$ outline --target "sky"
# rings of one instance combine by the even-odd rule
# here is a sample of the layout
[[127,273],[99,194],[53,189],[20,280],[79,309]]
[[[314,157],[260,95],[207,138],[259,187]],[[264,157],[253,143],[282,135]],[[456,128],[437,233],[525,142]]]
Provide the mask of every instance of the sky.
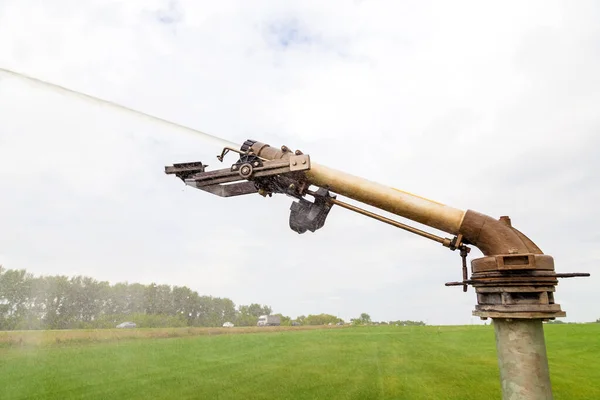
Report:
[[[277,147],[284,145],[307,152],[315,162],[424,196],[464,210],[471,209],[495,217],[510,215],[513,224],[555,259],[557,272],[590,272],[592,277],[560,280],[555,298],[567,313],[566,322],[586,322],[600,318],[599,232],[600,172],[600,5],[593,1],[466,2],[426,1],[304,1],[96,0],[0,0],[0,67],[15,70],[170,120],[240,144],[251,138]],[[231,298],[237,304],[262,303],[286,315],[329,313],[348,320],[366,312],[375,320],[421,320],[431,324],[481,324],[471,313],[477,300],[471,287],[467,293],[443,283],[461,279],[460,255],[424,239],[334,206],[323,229],[299,235],[288,228],[290,198],[251,196],[223,199],[192,188],[164,172],[164,166],[187,161],[204,161],[212,169],[227,167],[235,158],[217,162],[223,143],[65,94],[0,73],[0,265],[41,275],[87,275],[103,281],[185,285],[205,295]],[[482,256],[475,248],[469,258]]]

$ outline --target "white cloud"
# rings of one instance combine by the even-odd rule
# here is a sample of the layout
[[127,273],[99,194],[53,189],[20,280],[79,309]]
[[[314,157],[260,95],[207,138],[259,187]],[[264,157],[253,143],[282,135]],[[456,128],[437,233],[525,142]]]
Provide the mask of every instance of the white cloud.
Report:
[[[597,159],[600,96],[599,11],[595,2],[504,2],[495,6],[481,2],[333,2],[325,8],[322,2],[230,1],[57,1],[11,0],[0,3],[0,66],[11,68],[203,130],[237,143],[249,138],[302,149],[321,163],[460,207],[473,209],[495,216],[510,214],[514,224],[556,258],[558,271],[593,271],[599,256],[596,250],[599,165]],[[225,200],[188,188],[162,170],[172,162],[202,160],[217,168],[218,146],[188,134],[58,94],[0,75],[0,190],[2,194],[0,247],[9,268],[26,268],[36,273],[84,273],[101,279],[184,284],[210,294],[230,297],[238,303],[257,301],[293,315],[324,311],[350,318],[367,311],[376,319],[426,319],[431,323],[469,323],[475,297],[442,285],[460,277],[460,258],[438,246],[340,209],[333,210],[323,231],[299,236],[286,227],[290,199],[239,198]],[[573,320],[596,320],[597,277],[560,283],[556,297]]]

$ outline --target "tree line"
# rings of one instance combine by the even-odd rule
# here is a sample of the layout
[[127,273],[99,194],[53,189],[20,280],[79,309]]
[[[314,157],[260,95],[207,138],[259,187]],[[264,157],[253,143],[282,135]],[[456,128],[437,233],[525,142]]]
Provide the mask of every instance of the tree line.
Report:
[[25,270],[16,270],[6,269],[0,266],[0,330],[112,328],[123,321],[133,321],[140,327],[174,327],[193,326],[208,327],[221,326],[225,322],[232,322],[239,326],[256,325],[258,316],[272,313],[271,306],[255,304],[236,306],[231,299],[201,295],[185,286],[160,285],[153,283],[146,285],[135,283],[117,283],[112,285],[107,282],[83,276],[35,276]]
[[[35,276],[23,269],[18,270],[6,269],[0,265],[0,330],[88,329],[113,328],[120,323],[128,321],[134,322],[139,327],[218,327],[229,321],[238,326],[255,326],[260,315],[272,315],[272,307],[255,303],[236,306],[231,299],[201,295],[185,286],[173,286],[156,284],[122,283],[111,284],[84,276],[67,277],[63,275],[49,276]],[[343,320],[335,315],[323,314],[299,315],[295,320],[278,313],[282,325],[329,325],[344,324]],[[373,322],[368,314],[362,313],[360,317],[350,321],[356,325],[388,324]],[[390,321],[389,324],[406,325],[425,325],[419,321]]]

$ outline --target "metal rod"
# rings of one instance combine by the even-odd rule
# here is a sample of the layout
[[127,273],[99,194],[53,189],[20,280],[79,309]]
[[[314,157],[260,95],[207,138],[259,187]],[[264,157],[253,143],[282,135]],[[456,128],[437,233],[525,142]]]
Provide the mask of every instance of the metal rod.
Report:
[[[555,273],[557,274],[552,274],[541,276],[544,278],[562,278],[585,277],[591,277],[590,273]],[[472,284],[478,282],[476,281],[467,279],[460,282],[449,282],[444,285],[447,286],[457,286],[467,284]],[[464,274],[463,277],[465,276]]]
[[[343,208],[350,210],[388,224],[432,240],[443,244],[447,241],[446,239],[399,222],[382,216],[377,214],[352,205],[333,198],[329,198],[328,201]],[[307,189],[307,194],[314,196],[317,194]]]
[[543,329],[542,319],[503,319],[495,318],[493,322],[495,332],[503,400],[549,400],[553,398],[549,373],[549,369]]
[[[463,254],[463,250],[461,250],[462,266],[463,282],[466,282],[468,279],[468,273],[466,259],[466,255],[468,254]],[[468,284],[464,283],[463,286],[463,292],[467,292]]]
[[[217,158],[219,161],[223,162],[224,158],[228,151],[232,151],[242,155],[248,154],[236,148],[230,146],[226,146],[222,151],[221,155],[218,155]],[[254,153],[250,153],[263,161],[269,161],[269,159],[256,155]]]
[[560,278],[583,277],[589,277],[591,276],[590,273],[557,273],[556,272],[555,277]]

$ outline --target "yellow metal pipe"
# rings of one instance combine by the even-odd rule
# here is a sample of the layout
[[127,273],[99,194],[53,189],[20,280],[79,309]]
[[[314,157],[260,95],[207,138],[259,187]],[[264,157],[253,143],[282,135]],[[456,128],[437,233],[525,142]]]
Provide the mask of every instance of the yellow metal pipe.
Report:
[[458,234],[466,211],[464,211],[396,189],[321,165],[311,161],[310,169],[304,173],[311,184],[321,187],[326,187],[338,194],[429,226],[451,234]]
[[[309,169],[304,172],[306,178],[309,183],[319,187],[328,188],[333,192],[358,201],[454,235],[462,234],[465,241],[477,247],[486,255],[527,253],[542,254],[541,250],[527,237],[515,229],[506,221],[498,220],[471,210],[464,211],[400,190],[390,187],[315,163],[311,160]],[[251,147],[253,153],[263,158],[270,160],[282,159],[293,154],[288,148],[283,146],[281,150],[259,142],[254,142]]]

